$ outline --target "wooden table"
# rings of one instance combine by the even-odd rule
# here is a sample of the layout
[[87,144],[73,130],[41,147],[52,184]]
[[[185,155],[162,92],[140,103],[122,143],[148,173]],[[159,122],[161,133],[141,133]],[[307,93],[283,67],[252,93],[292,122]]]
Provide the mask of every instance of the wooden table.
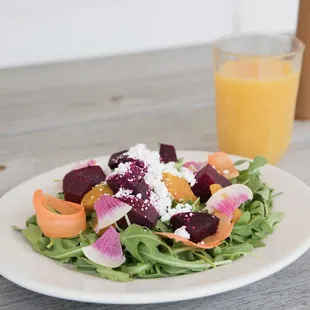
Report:
[[[0,71],[0,165],[7,166],[0,174],[0,195],[19,183],[40,173],[70,162],[110,153],[127,147],[137,142],[143,142],[152,148],[156,148],[158,142],[174,143],[178,149],[209,150],[217,150],[215,123],[214,96],[212,70],[212,57],[210,48],[206,46],[86,61]],[[0,277],[0,309],[48,309],[52,310],[65,309],[153,309],[196,309],[310,309],[310,251],[290,266],[266,279],[245,287],[224,294],[196,300],[167,304],[132,306],[94,305],[67,301],[40,295],[21,288]],[[291,147],[279,166],[310,184],[309,164],[310,152],[310,122],[296,122],[294,129]]]

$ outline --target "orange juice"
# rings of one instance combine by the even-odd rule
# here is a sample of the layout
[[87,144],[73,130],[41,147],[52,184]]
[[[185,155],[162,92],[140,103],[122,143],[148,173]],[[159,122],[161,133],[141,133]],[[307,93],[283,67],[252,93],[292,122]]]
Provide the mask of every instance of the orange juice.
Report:
[[216,99],[217,121],[218,140],[220,149],[226,152],[252,158],[258,155],[265,156],[271,164],[277,163],[284,154],[290,141],[293,123],[299,78],[299,72],[295,71],[290,61],[280,60],[232,60],[224,63],[215,74]]

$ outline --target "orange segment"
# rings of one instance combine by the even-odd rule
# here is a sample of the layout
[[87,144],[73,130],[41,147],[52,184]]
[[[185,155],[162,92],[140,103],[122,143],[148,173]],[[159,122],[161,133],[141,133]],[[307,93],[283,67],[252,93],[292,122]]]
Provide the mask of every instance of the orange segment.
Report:
[[229,179],[236,177],[240,174],[234,165],[232,159],[224,152],[217,152],[213,154],[209,154],[208,159],[208,163],[212,166],[222,175]]
[[92,190],[85,194],[81,202],[81,203],[85,209],[85,210],[90,211],[94,211],[94,204],[101,196],[105,194],[111,196],[113,195],[113,191],[111,189],[106,183],[102,183],[92,188]]
[[[98,222],[97,217],[93,218],[91,221],[91,225],[94,230],[96,226],[97,226]],[[106,232],[109,228],[110,226],[108,226],[100,230],[97,234],[99,237],[103,235],[105,231]],[[110,225],[113,226],[115,229],[114,223],[113,225]]]
[[242,212],[238,207],[237,210],[236,208],[233,214],[232,221],[233,222],[237,222],[239,220],[243,213]]
[[190,186],[186,179],[173,175],[170,173],[163,173],[163,180],[169,192],[172,196],[175,201],[180,202],[185,202],[190,201],[194,202],[197,198],[192,191]]
[[[36,190],[33,196],[33,202],[36,212],[38,224],[42,231],[45,236],[52,238],[67,238],[77,236],[82,231],[86,230],[86,218],[85,211],[82,205],[61,200],[51,196],[43,193],[42,190]],[[53,209],[60,213],[55,213],[51,211]]]
[[222,186],[219,184],[211,184],[210,186],[210,190],[212,195],[214,194],[221,189],[222,189]]

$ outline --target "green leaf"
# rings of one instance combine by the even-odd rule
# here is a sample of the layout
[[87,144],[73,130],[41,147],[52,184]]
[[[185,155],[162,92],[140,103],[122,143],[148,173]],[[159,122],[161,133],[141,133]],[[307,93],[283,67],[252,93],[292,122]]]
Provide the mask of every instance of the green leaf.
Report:
[[33,224],[29,224],[27,228],[22,230],[21,232],[32,245],[36,251],[40,252],[40,251],[45,249],[46,247],[50,242],[49,238],[43,236],[41,229],[40,230],[39,226]]
[[23,229],[18,227],[19,226],[13,225],[12,224],[12,228],[13,230],[21,232]]
[[265,247],[266,245],[265,243],[260,240],[255,240],[251,239],[253,240],[248,241],[254,248],[261,247]]
[[234,242],[241,244],[245,242],[245,238],[236,234],[232,234],[231,237]]
[[34,245],[38,243],[41,240],[42,236],[42,232],[39,226],[33,224],[29,224],[27,228],[22,230],[22,233],[32,245]]
[[100,277],[116,282],[127,282],[132,280],[129,274],[119,271],[117,271],[107,267],[102,266],[96,269],[96,270]]
[[268,218],[267,221],[267,222],[270,226],[271,227],[273,228],[277,226],[284,217],[285,216],[284,212],[279,212],[275,213],[271,213]]
[[253,173],[260,168],[266,165],[268,162],[265,157],[260,156],[258,156],[254,158],[252,163],[250,165],[248,169],[248,173],[251,174]]
[[248,211],[244,212],[236,223],[235,226],[242,226],[246,224],[250,221],[251,215],[252,214]]
[[252,252],[254,248],[253,247],[250,243],[244,243],[242,244],[236,245],[223,249],[223,254],[221,255],[238,255],[246,253],[248,253]]
[[26,223],[27,228],[30,224],[37,225],[38,225],[36,215],[34,215],[29,218],[28,219],[26,222]]
[[202,204],[200,204],[200,198],[199,196],[193,204],[192,207],[193,207],[192,210],[194,212],[199,212],[203,210],[205,206]]
[[184,261],[180,259],[176,256],[172,255],[169,253],[163,253],[159,251],[157,247],[148,247],[143,244],[140,244],[139,248],[139,252],[145,261],[147,261],[164,265],[168,265],[172,267],[183,268],[185,268],[194,271],[201,271],[209,268],[212,267],[211,265],[202,260],[190,261]]
[[248,163],[250,161],[246,160],[239,160],[233,163],[235,164],[233,165],[237,166],[241,165],[245,163]]
[[222,254],[222,250],[221,247],[217,246],[213,249],[213,253],[214,257],[218,256]]
[[183,158],[179,158],[181,159],[177,159],[179,160],[174,164],[174,168],[178,170],[179,172],[180,170],[183,166]]
[[260,189],[254,194],[259,195],[262,197],[262,199],[266,201],[269,200],[270,194],[270,190],[266,185]]
[[170,249],[166,243],[164,243],[160,237],[154,234],[149,230],[138,225],[134,224],[129,226],[126,230],[120,233],[120,238],[121,242],[134,258],[141,262],[145,262],[141,256],[138,249],[139,245],[143,244],[149,249],[157,248],[160,245],[164,246],[170,250]]
[[170,228],[165,224],[162,221],[158,220],[157,219],[156,226],[154,228],[155,231],[162,232],[172,232],[172,229]]
[[61,199],[59,200],[64,200],[64,193],[63,192],[59,192],[58,194],[57,192],[56,198]]
[[85,258],[78,258],[74,265],[77,270],[81,272],[99,276],[100,277],[116,282],[127,282],[132,280],[129,274],[96,264]]
[[130,275],[131,276],[135,275],[139,276],[144,275],[149,271],[152,269],[153,266],[154,265],[148,262],[146,263],[142,263],[140,262],[136,264],[131,266],[121,265],[120,268],[121,271],[126,273]]
[[249,204],[249,209],[252,215],[257,214],[261,215],[262,216],[266,215],[265,214],[265,209],[264,205],[261,201],[257,200],[254,201]]
[[[60,260],[69,259],[73,257],[79,257],[83,256],[83,253],[82,248],[88,245],[90,245],[89,244],[82,242],[80,246],[75,247],[65,248],[63,244],[62,245],[63,239],[54,239],[54,244],[52,248],[50,249],[45,250],[41,250],[40,253],[51,258],[56,260]],[[68,245],[68,243],[65,244]]]
[[238,225],[234,226],[233,231],[232,229],[232,234],[236,234],[242,237],[247,238],[252,236],[252,229],[250,225],[246,225],[240,226],[241,225],[237,226]]

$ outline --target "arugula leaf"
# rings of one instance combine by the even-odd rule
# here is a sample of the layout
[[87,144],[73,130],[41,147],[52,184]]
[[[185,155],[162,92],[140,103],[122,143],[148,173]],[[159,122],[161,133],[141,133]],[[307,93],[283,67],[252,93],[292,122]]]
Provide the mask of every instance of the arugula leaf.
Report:
[[93,275],[95,275],[116,282],[127,282],[131,280],[132,280],[129,274],[106,267],[99,265],[96,264],[85,258],[78,258],[76,262],[73,264],[76,270]]
[[36,225],[32,224],[29,224],[27,228],[22,230],[22,233],[32,245],[34,245],[38,243],[42,238],[42,232],[40,228]]
[[253,159],[253,162],[251,162],[249,167],[248,169],[248,173],[251,174],[258,170],[260,168],[266,165],[268,162],[265,157],[259,156],[258,156]]
[[241,165],[245,163],[248,163],[250,161],[243,159],[241,160],[239,160],[233,163],[235,164],[233,165],[237,166]]
[[57,198],[61,200],[65,200],[64,197],[64,193],[63,192],[59,192],[58,194],[57,192],[56,198]]
[[157,220],[156,225],[154,228],[155,231],[162,232],[172,232],[172,229],[167,226],[166,224],[159,220]]
[[197,260],[192,262],[190,261],[185,261],[181,260],[176,256],[172,255],[169,253],[163,253],[159,251],[157,247],[148,247],[144,244],[140,244],[139,248],[139,252],[142,257],[143,257],[145,261],[148,261],[153,263],[157,263],[174,267],[180,268],[184,268],[195,271],[201,271],[209,268],[213,266],[207,263],[202,260]]
[[245,211],[247,212],[244,212],[236,223],[235,226],[241,226],[246,224],[250,221],[251,217],[251,213],[249,211]]
[[144,275],[153,268],[153,264],[149,263],[150,262],[144,263],[138,262],[140,263],[134,264],[136,265],[126,266],[124,265],[120,266],[120,270],[130,275],[131,276],[137,275],[139,276]]
[[120,238],[121,242],[134,258],[141,262],[145,262],[140,254],[138,249],[139,245],[144,244],[149,250],[156,248],[160,245],[164,246],[170,250],[169,246],[163,242],[161,238],[154,234],[149,230],[138,225],[132,224],[124,231],[120,233]]
[[34,215],[29,218],[28,219],[26,222],[26,223],[27,228],[30,224],[37,225],[38,225],[36,215]]
[[204,205],[200,203],[200,198],[199,196],[193,204],[192,207],[193,207],[192,211],[195,212],[199,212],[203,210],[205,206]]
[[223,255],[241,255],[243,254],[252,252],[254,248],[253,247],[250,243],[245,243],[237,245],[236,245],[229,247],[223,249],[222,254]]
[[275,228],[280,222],[284,217],[285,216],[284,212],[276,212],[278,213],[274,213],[270,214],[267,220],[268,224],[273,228]]
[[177,162],[174,164],[174,168],[178,170],[179,172],[183,166],[183,158],[179,158]]

